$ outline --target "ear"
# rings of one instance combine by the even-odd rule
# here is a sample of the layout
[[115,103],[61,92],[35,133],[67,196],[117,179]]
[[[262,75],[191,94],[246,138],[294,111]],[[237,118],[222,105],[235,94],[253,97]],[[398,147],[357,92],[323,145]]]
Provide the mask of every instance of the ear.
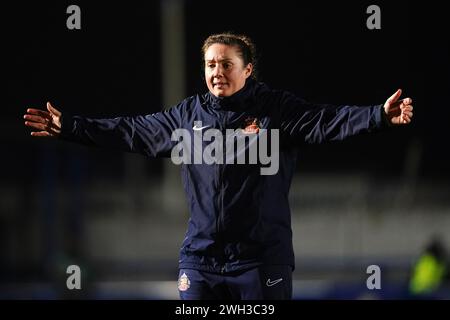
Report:
[[247,63],[249,64],[245,67],[245,77],[248,78],[252,73],[253,69],[253,65],[251,63]]

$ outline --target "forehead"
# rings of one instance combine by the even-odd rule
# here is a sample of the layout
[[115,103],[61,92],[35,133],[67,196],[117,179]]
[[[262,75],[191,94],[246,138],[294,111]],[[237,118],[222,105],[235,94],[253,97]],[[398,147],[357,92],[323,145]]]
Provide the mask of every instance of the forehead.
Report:
[[238,50],[235,46],[231,46],[217,43],[210,46],[205,53],[205,61],[232,60],[238,58],[239,58],[238,51]]

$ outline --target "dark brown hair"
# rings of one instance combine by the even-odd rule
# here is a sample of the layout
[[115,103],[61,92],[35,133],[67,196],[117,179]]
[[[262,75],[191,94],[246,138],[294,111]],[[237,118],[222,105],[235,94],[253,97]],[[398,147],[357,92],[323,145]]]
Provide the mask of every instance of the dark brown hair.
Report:
[[245,67],[250,63],[253,65],[253,69],[251,77],[256,80],[257,79],[256,58],[256,49],[254,44],[248,36],[236,34],[229,32],[224,33],[211,35],[204,41],[202,48],[202,57],[203,61],[206,52],[210,46],[217,43],[236,47],[241,58],[243,61]]

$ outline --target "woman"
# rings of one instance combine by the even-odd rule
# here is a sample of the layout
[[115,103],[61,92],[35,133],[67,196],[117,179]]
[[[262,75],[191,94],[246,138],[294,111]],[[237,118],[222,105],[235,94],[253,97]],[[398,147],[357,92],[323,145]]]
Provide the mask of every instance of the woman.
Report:
[[[297,153],[302,144],[338,140],[365,132],[371,132],[389,125],[409,124],[413,115],[412,99],[399,100],[401,90],[396,91],[383,105],[365,107],[320,105],[310,104],[288,92],[275,90],[255,80],[255,51],[251,40],[245,36],[227,33],[209,36],[202,47],[205,79],[209,92],[189,97],[167,111],[143,116],[108,119],[91,119],[78,116],[67,116],[47,103],[47,111],[28,108],[24,124],[40,131],[31,132],[32,136],[49,136],[89,145],[118,148],[131,152],[137,152],[153,157],[173,157],[176,144],[173,133],[180,129],[194,137],[188,144],[189,156],[198,157],[198,148],[191,144],[199,140],[203,151],[220,139],[217,134],[229,135],[238,132],[252,137],[231,153],[231,161],[204,162],[183,162],[182,177],[191,215],[185,239],[180,252],[178,288],[182,299],[290,299],[292,295],[292,272],[294,265],[290,211],[288,200],[289,188],[296,164]],[[266,131],[278,137],[271,141],[271,150],[275,151],[279,164],[275,171],[264,175],[260,169],[265,166],[260,159],[255,163],[234,161],[244,152],[250,152],[251,146]],[[199,139],[195,137],[209,129],[214,130],[215,139]],[[219,146],[214,153],[221,153]]]

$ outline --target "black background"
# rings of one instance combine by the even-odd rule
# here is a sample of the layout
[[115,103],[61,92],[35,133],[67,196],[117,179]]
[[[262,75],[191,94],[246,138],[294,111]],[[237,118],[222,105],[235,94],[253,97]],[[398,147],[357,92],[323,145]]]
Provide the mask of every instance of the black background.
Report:
[[[366,105],[383,103],[397,88],[402,88],[405,96],[413,97],[415,109],[414,120],[410,127],[361,138],[357,137],[336,146],[312,146],[303,150],[300,169],[307,171],[365,170],[401,175],[408,142],[417,138],[423,147],[420,175],[424,178],[448,176],[447,123],[450,113],[446,96],[449,86],[449,44],[442,2],[384,1],[371,2],[367,1],[281,1],[273,2],[239,1],[215,2],[186,0],[186,52],[182,54],[187,64],[187,96],[206,91],[202,76],[200,50],[203,40],[211,33],[230,31],[247,34],[255,41],[258,50],[260,79],[272,87],[289,90],[311,101],[321,103]],[[31,157],[44,142],[29,138],[29,129],[23,126],[22,115],[29,106],[44,108],[47,100],[63,111],[94,117],[145,114],[162,110],[159,2],[73,2],[58,1],[26,2],[20,1],[3,6],[1,22],[4,84],[2,127],[6,130],[1,139],[5,152],[2,158],[2,166],[10,169],[1,173],[4,179],[25,180],[30,174]],[[95,156],[91,164],[100,175],[103,170],[120,173],[120,157],[113,157],[106,151],[109,161],[105,165],[104,152],[93,151]],[[78,4],[82,12],[82,30],[66,29],[66,9],[69,4]],[[371,4],[380,5],[383,24],[381,30],[369,30],[366,26],[366,8]],[[157,162],[150,162],[152,167],[158,167]]]

